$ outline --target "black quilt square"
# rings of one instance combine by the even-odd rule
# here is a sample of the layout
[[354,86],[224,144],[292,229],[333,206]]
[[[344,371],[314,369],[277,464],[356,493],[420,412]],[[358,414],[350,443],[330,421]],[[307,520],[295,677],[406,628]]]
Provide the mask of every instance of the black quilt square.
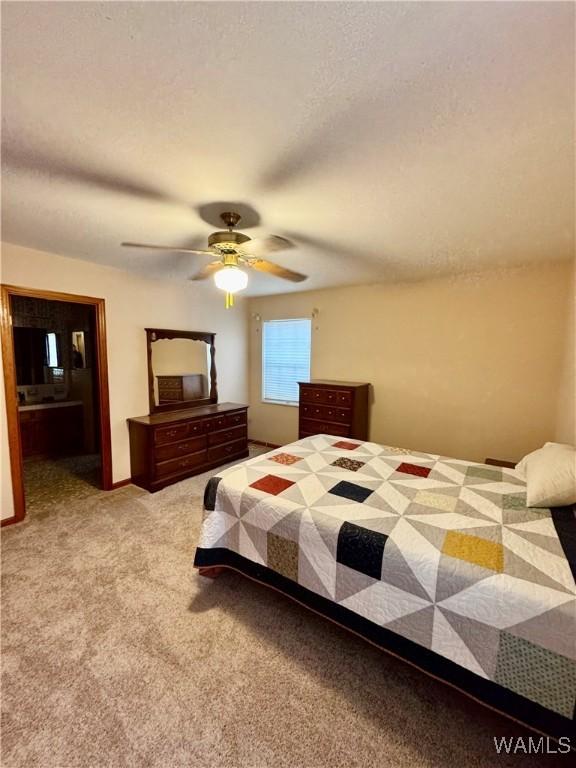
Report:
[[337,550],[337,562],[363,573],[375,579],[380,579],[384,549],[388,537],[384,534],[345,521],[339,531]]
[[215,511],[215,506],[216,500],[218,487],[222,477],[212,477],[208,482],[205,489],[204,496],[204,509],[208,511]]
[[363,503],[374,491],[347,481],[341,481],[334,486],[329,492],[330,493],[356,502]]

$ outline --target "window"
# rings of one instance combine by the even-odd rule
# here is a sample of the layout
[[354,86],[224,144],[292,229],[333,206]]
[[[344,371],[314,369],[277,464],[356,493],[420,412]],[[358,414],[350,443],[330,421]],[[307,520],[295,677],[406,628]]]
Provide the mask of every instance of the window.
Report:
[[46,358],[48,367],[58,367],[58,354],[56,334],[52,332],[48,332],[46,335]]
[[310,381],[311,331],[311,320],[305,319],[275,320],[263,322],[262,350],[262,397],[264,401],[296,405],[299,400],[298,381]]

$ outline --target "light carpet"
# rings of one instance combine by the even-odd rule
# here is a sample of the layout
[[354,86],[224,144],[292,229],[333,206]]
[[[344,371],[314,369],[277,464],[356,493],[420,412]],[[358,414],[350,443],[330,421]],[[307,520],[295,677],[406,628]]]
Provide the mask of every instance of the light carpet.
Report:
[[489,711],[278,594],[231,572],[213,582],[198,576],[191,566],[202,514],[202,495],[208,474],[187,480],[153,495],[131,486],[107,494],[93,489],[80,498],[60,499],[22,524],[5,528],[2,537],[2,641],[3,691],[2,768],[172,768],[198,766],[202,768],[312,768],[406,766],[542,766],[543,757],[496,756],[494,735],[529,735],[526,730]]

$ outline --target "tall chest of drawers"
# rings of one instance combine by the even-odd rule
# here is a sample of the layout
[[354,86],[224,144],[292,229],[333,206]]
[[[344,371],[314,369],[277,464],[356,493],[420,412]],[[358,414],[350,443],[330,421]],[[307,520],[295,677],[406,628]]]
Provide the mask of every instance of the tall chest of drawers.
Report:
[[158,390],[158,399],[160,404],[192,400],[207,397],[205,375],[196,373],[195,374],[177,375],[168,375],[157,376]]
[[247,406],[233,403],[224,403],[197,407],[187,410],[155,414],[137,418],[128,419],[130,439],[131,477],[132,483],[153,492],[185,478],[219,466],[233,460],[248,457],[247,428]]
[[323,380],[299,383],[300,392],[299,411],[299,439],[316,434],[328,434],[368,441],[369,425],[369,401],[370,383]]

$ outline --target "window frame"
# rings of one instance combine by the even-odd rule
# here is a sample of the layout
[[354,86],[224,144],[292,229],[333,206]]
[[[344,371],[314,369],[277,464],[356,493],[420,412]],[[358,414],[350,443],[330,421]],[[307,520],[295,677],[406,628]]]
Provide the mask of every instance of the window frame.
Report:
[[265,365],[266,356],[265,349],[265,325],[268,323],[280,323],[287,322],[304,321],[308,322],[310,331],[308,371],[308,381],[311,377],[312,359],[312,322],[311,318],[305,316],[303,317],[277,318],[271,318],[266,320],[262,320],[261,331],[261,375],[260,398],[261,403],[282,406],[295,407],[299,407],[299,397],[296,401],[286,400],[278,400],[267,398],[265,388],[266,388]]

